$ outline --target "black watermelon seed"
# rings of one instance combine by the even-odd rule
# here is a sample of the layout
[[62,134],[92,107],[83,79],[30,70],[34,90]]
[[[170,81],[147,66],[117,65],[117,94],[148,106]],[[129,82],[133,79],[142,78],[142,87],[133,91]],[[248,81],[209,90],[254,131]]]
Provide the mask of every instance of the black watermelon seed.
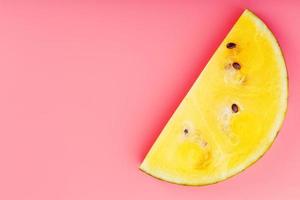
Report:
[[232,42],[228,43],[227,43],[226,47],[229,49],[232,49],[236,47],[236,44]]
[[232,65],[234,69],[239,70],[241,69],[241,65],[239,63],[235,62],[232,64]]
[[237,113],[239,109],[237,105],[236,104],[232,104],[232,106],[231,107],[233,112],[236,113]]
[[187,134],[188,134],[189,130],[188,132],[188,129],[184,129],[184,133]]

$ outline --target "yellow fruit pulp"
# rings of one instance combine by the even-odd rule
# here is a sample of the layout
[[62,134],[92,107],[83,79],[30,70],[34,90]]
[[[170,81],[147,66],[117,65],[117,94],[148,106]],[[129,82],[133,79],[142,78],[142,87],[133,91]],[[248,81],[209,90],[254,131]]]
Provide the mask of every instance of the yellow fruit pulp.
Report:
[[221,181],[238,173],[250,165],[264,154],[275,138],[283,121],[287,106],[287,74],[283,56],[275,38],[271,32],[259,18],[249,11],[245,10],[232,29],[221,44],[171,118],[154,144],[139,168],[149,174],[160,179],[175,183],[187,185],[204,185]]

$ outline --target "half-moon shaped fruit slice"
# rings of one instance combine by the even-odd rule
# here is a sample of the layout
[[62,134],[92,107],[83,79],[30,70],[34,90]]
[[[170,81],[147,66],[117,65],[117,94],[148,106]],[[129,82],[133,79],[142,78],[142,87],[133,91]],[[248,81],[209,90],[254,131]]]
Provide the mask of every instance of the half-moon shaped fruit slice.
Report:
[[145,172],[157,178],[174,183],[188,185],[203,185],[215,183],[237,174],[259,159],[268,149],[274,140],[283,122],[287,106],[287,74],[283,56],[276,40],[271,32],[259,18],[246,9],[212,57],[203,71],[166,125],[139,168]]

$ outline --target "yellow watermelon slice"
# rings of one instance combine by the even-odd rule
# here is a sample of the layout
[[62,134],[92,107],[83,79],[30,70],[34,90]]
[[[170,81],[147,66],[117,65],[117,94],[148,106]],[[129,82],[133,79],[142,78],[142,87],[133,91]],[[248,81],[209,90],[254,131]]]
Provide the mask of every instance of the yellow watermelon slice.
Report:
[[288,82],[285,64],[280,48],[274,36],[264,23],[249,10],[245,10],[229,33],[214,54],[188,93],[170,119],[140,166],[141,170],[155,177],[169,182],[186,185],[205,185],[215,183],[226,179],[242,171],[256,161],[268,150],[275,138],[283,122],[287,108]]

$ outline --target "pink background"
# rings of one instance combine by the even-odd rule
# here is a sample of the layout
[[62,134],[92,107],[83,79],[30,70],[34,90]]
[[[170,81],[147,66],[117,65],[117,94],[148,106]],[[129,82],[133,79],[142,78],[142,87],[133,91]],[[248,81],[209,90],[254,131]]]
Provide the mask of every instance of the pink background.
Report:
[[[0,178],[0,200],[81,200],[128,199],[133,200],[170,199],[174,200],[225,199],[237,200],[248,199],[296,200],[300,198],[300,67],[300,3],[296,1],[222,1],[210,0],[205,2],[189,1],[185,3],[175,2],[146,2],[140,3],[132,1],[111,3],[105,2],[64,1],[15,3],[0,3]],[[203,187],[186,187],[171,184],[154,179],[138,170],[138,166],[163,127],[230,28],[246,6],[257,13],[270,27],[277,37],[284,52],[289,73],[289,108],[283,128],[272,148],[261,160],[243,173],[219,184]]]

